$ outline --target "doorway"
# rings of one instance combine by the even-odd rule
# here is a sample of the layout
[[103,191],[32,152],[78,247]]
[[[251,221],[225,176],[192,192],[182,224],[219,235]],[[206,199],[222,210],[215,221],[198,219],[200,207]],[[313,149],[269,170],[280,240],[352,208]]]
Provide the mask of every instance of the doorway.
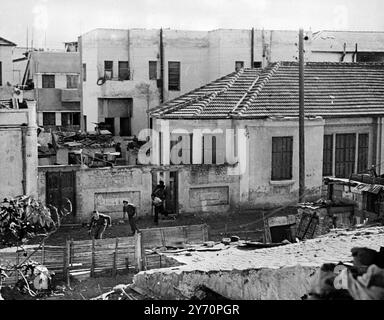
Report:
[[152,191],[154,191],[156,187],[162,179],[164,182],[166,189],[165,209],[169,215],[170,214],[174,215],[178,214],[178,171],[153,171],[152,174]]
[[120,136],[131,136],[131,122],[129,117],[124,117],[120,118]]
[[66,202],[67,197],[71,201],[73,213],[65,218],[60,222],[65,223],[73,223],[75,219],[76,207],[75,184],[75,171],[69,171],[65,172],[46,172],[46,204],[55,206],[59,211],[59,212],[65,208],[67,209]]

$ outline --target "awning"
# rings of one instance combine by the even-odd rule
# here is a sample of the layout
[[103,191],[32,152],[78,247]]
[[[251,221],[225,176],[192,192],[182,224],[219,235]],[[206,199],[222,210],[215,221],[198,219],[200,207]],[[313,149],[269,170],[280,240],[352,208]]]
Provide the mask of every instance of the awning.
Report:
[[384,186],[383,185],[371,184],[365,184],[361,183],[355,187],[352,188],[351,191],[356,193],[369,192],[374,194],[378,194],[381,190],[384,190]]

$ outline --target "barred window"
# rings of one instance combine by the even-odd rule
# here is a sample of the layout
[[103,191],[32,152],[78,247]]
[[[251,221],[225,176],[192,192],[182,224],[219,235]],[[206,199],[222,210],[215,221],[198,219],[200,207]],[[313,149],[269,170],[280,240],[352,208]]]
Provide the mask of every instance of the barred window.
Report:
[[323,154],[323,176],[328,176],[332,175],[333,171],[333,135],[324,135]]
[[293,137],[289,136],[290,137],[272,137],[272,169],[271,180],[288,180],[292,179],[292,166],[293,144]]
[[356,134],[336,134],[335,165],[335,176],[342,178],[348,178],[354,171],[355,160],[356,140]]
[[369,139],[369,135],[367,134],[359,134],[358,139],[358,164],[357,169],[358,173],[363,173],[367,171],[368,167],[368,153],[369,145],[368,147]]

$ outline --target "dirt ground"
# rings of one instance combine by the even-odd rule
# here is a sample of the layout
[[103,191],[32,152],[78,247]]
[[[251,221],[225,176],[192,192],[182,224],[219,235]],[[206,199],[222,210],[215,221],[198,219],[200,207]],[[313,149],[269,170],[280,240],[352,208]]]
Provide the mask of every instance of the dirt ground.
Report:
[[[137,219],[137,225],[139,229],[162,227],[167,227],[184,225],[205,224],[209,226],[209,239],[215,241],[221,240],[225,235],[238,235],[241,239],[250,240],[261,240],[263,232],[263,212],[265,217],[273,215],[279,215],[292,214],[295,208],[286,208],[278,212],[270,211],[256,211],[224,215],[217,214],[213,215],[205,215],[201,214],[189,215],[180,215],[173,218],[161,218],[158,226],[154,225],[153,221],[151,217],[141,217]],[[87,232],[87,224],[69,227],[63,226],[45,242],[49,245],[63,245],[67,238],[75,240],[85,240],[90,238]],[[131,230],[128,223],[122,224],[115,220],[111,227],[106,229],[104,234],[104,238],[122,237],[126,237],[131,235]]]

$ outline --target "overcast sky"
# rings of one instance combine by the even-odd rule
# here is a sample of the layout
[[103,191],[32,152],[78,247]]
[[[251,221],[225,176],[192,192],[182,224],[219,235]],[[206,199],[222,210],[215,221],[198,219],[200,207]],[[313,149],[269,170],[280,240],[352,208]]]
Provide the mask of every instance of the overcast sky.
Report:
[[222,28],[256,28],[292,30],[301,27],[315,31],[323,29],[334,30],[371,30],[384,31],[384,1],[379,0],[230,0],[51,0],[15,0],[11,1],[1,1],[0,14],[0,36],[16,43],[20,46],[26,46],[27,32],[28,27],[30,43],[33,29],[34,45],[38,47],[63,48],[63,41],[76,41],[79,35],[95,28],[165,28],[195,30],[208,30]]

